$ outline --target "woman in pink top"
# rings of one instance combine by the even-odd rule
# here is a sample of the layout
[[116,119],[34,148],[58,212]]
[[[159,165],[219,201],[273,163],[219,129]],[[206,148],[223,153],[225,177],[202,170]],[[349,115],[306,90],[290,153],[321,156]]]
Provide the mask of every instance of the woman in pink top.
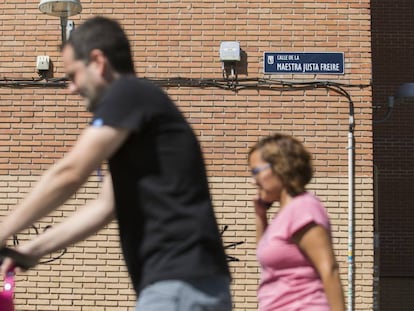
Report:
[[[321,202],[313,195],[305,190],[305,186],[309,183],[312,177],[311,156],[299,141],[290,136],[278,134],[260,140],[249,152],[249,163],[258,193],[254,200],[256,219],[256,228],[258,245],[257,254],[261,267],[261,277],[258,293],[259,311],[345,311],[343,291],[333,250],[330,225],[327,213]],[[268,224],[267,210],[273,202],[280,202],[279,211]]]

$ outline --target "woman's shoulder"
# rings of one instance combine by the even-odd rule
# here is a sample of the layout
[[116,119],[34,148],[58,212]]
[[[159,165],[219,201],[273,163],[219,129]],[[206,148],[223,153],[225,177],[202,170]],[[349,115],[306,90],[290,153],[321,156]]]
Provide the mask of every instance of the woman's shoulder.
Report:
[[292,205],[302,205],[305,203],[314,206],[323,207],[323,203],[321,201],[314,193],[307,191],[305,191],[305,192],[293,198],[292,202]]
[[324,219],[329,217],[326,209],[324,205],[320,199],[314,194],[310,192],[305,192],[302,194],[297,196],[292,200],[291,205],[291,212],[296,213],[299,217],[299,215],[310,214],[316,216],[319,220],[320,218]]

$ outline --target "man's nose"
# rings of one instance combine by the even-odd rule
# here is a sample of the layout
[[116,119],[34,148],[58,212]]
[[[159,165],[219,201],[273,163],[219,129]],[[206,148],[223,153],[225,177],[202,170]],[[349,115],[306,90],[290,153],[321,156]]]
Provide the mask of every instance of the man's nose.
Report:
[[72,94],[77,94],[78,92],[78,88],[75,83],[71,82],[69,82],[68,87],[68,91]]

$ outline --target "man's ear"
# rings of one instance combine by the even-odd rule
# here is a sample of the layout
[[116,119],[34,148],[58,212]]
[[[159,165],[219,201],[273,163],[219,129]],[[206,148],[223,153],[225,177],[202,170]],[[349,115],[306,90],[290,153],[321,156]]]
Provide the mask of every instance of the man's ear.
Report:
[[90,53],[89,58],[89,64],[95,66],[96,69],[103,75],[104,71],[105,73],[105,68],[107,65],[107,59],[103,52],[101,50],[97,49],[93,49]]

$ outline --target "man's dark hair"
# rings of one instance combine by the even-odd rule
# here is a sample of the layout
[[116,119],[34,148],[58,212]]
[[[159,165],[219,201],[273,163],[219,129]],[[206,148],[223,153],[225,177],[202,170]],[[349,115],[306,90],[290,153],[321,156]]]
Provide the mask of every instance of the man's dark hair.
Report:
[[130,74],[135,72],[132,57],[130,45],[128,38],[118,22],[101,16],[97,16],[86,21],[72,32],[69,38],[65,43],[65,45],[73,46],[75,59],[82,60],[86,63],[89,63],[90,52],[95,49],[101,50],[108,59],[114,70],[122,74]]

